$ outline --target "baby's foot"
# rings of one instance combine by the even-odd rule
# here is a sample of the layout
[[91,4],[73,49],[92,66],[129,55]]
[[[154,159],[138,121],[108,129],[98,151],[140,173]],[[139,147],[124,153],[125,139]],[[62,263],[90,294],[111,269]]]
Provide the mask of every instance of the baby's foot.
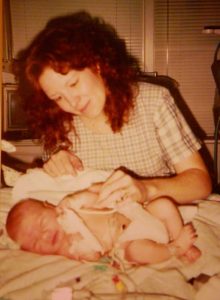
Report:
[[185,260],[190,263],[192,263],[196,261],[201,255],[201,251],[195,246],[193,246],[189,248],[184,255]]
[[[196,232],[192,224],[190,223],[191,224],[184,225],[177,239],[172,243],[177,249],[177,256],[182,256],[186,254],[190,249],[194,249],[195,248],[197,249],[193,244],[195,241],[197,237],[196,234]],[[193,254],[194,251],[192,250],[187,254],[192,258],[195,253]]]

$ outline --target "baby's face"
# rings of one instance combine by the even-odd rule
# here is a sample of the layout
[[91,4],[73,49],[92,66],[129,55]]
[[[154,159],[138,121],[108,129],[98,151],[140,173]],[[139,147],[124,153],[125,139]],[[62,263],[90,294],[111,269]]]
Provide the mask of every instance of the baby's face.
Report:
[[17,241],[23,250],[25,250],[36,253],[43,254],[59,254],[61,248],[65,246],[66,242],[66,235],[65,233],[57,221],[56,210],[51,207],[42,207],[42,209],[38,209],[31,214],[27,215],[21,225],[18,236]]

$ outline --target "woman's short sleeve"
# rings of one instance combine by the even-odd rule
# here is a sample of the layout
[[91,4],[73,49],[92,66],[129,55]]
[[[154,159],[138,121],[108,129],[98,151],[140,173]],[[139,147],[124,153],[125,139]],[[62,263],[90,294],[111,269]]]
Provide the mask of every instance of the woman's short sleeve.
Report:
[[187,123],[179,109],[175,103],[168,90],[164,89],[163,88],[162,93],[161,102],[159,107],[154,116],[155,128],[156,128],[157,136],[160,145],[168,163],[173,164],[177,163],[199,149],[201,146],[191,129]]

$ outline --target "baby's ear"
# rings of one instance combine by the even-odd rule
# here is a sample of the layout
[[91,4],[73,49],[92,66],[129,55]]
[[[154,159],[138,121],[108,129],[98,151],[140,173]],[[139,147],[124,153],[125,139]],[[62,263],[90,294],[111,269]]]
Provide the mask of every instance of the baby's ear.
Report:
[[64,211],[63,207],[58,205],[58,206],[55,207],[56,212],[57,216],[61,215],[65,212]]
[[65,196],[58,204],[58,206],[63,207],[68,207],[69,202],[71,198],[70,197],[69,195]]
[[51,203],[47,201],[44,201],[43,203],[44,207],[49,208],[54,208],[55,206]]

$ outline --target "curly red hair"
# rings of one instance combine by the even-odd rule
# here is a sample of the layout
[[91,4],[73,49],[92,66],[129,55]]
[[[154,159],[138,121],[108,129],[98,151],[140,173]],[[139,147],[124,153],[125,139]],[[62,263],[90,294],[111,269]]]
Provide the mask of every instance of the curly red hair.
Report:
[[101,75],[106,86],[107,94],[104,110],[113,131],[114,132],[120,131],[134,105],[135,93],[135,89],[139,72],[139,65],[137,60],[133,56],[129,54],[126,48],[125,41],[119,38],[114,28],[102,19],[92,16],[86,12],[81,11],[73,14],[56,18],[49,21],[45,28],[37,35],[28,48],[24,50],[18,55],[17,64],[15,71],[17,75],[19,83],[19,89],[25,101],[25,109],[28,115],[30,124],[35,133],[43,140],[46,149],[51,150],[59,143],[71,144],[68,138],[68,132],[74,129],[73,120],[74,116],[72,114],[62,111],[54,101],[48,101],[47,97],[40,88],[38,81],[41,74],[46,67],[50,67],[57,72],[65,74],[71,69],[80,70],[88,68],[96,72],[99,65]]

